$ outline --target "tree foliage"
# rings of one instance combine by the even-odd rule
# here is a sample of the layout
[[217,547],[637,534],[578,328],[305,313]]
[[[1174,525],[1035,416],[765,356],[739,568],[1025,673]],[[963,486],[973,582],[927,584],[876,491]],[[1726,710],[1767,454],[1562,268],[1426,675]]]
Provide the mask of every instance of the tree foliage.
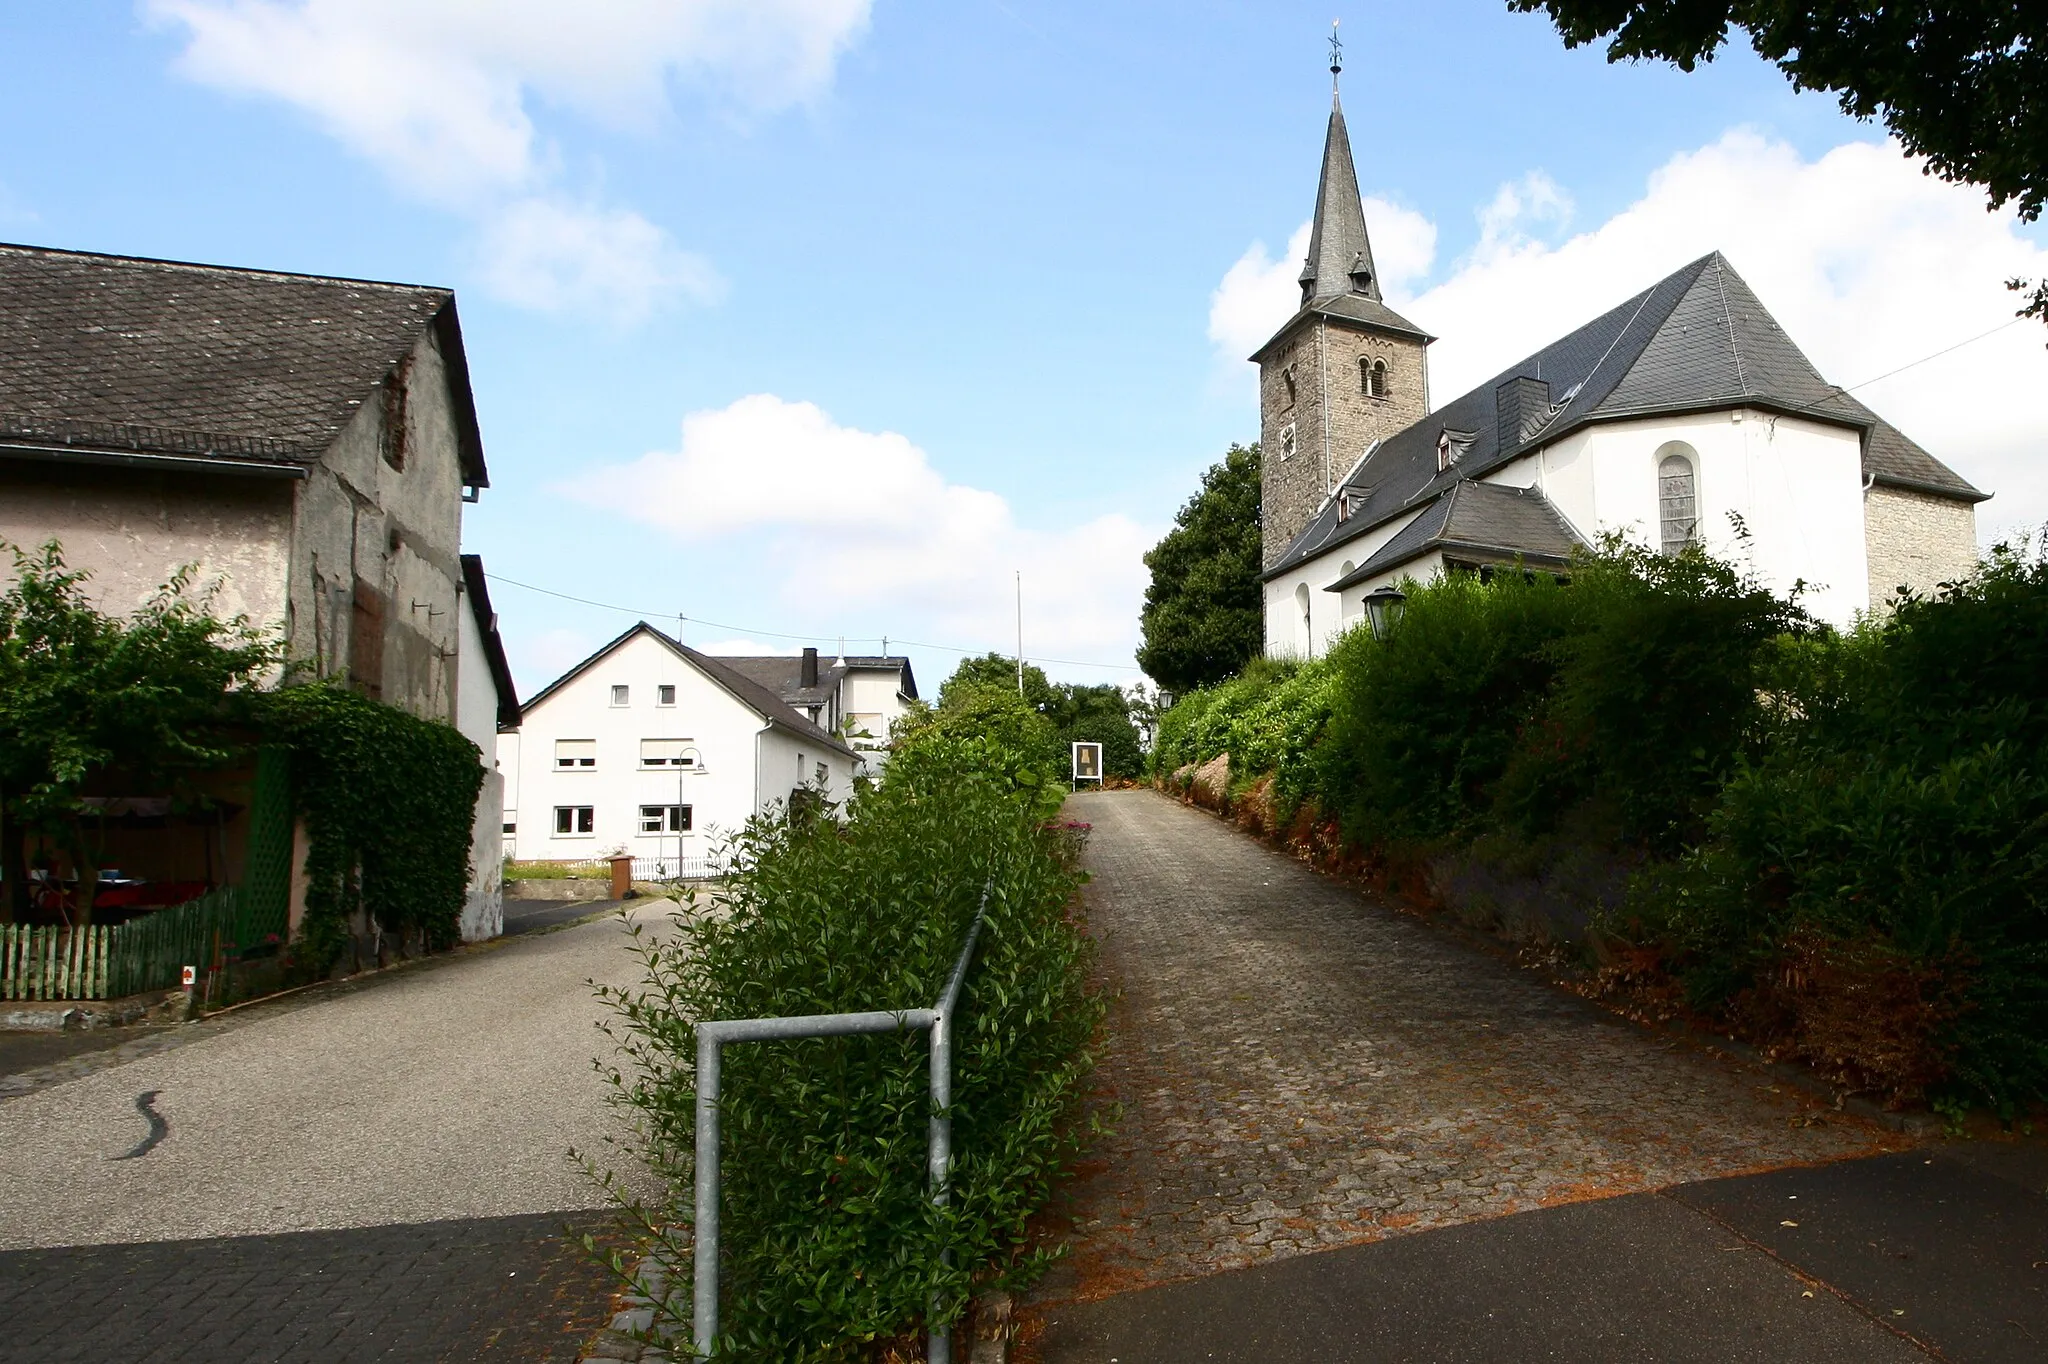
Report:
[[1233,445],[1223,460],[1204,473],[1201,490],[1179,510],[1174,528],[1144,557],[1151,576],[1140,618],[1142,641],[1136,661],[1161,687],[1177,692],[1217,684],[1240,672],[1263,648],[1262,566],[1260,450],[1256,443],[1249,446]]
[[94,869],[80,814],[85,784],[113,770],[146,787],[180,793],[185,777],[223,765],[241,751],[250,687],[280,657],[276,643],[240,617],[225,622],[209,614],[210,595],[192,590],[190,569],[179,572],[134,613],[124,619],[103,613],[84,590],[88,574],[67,568],[55,541],[32,553],[0,542],[12,556],[14,583],[0,596],[0,829],[9,906],[17,916],[26,906],[25,838],[45,838],[64,851],[79,874],[81,916],[89,918]]
[[[1073,741],[1102,743],[1105,776],[1134,779],[1143,771],[1143,759],[1127,693],[1113,684],[1051,683],[1041,669],[1028,663],[1023,670],[1023,694],[1018,694],[1016,659],[993,652],[982,656],[965,658],[941,687],[936,714],[955,727],[970,728],[982,720],[970,720],[960,712],[982,715],[991,723],[1010,724],[1012,706],[992,701],[991,694],[1001,693],[1044,720],[1045,727],[1032,727],[1031,744],[1052,755],[1060,781],[1070,781]],[[1021,734],[1011,740],[1022,744]]]
[[2039,216],[2048,188],[2048,9],[2006,0],[1945,0],[1934,4],[1858,3],[1782,0],[1508,0],[1514,11],[1546,11],[1569,47],[1606,40],[1609,61],[1660,59],[1689,71],[1714,57],[1736,27],[1746,32],[1757,54],[1777,64],[1799,89],[1833,92],[1845,112],[1857,118],[1879,118],[1909,152],[1923,157],[1942,178],[1982,186],[1996,207],[2012,201],[2026,220]]

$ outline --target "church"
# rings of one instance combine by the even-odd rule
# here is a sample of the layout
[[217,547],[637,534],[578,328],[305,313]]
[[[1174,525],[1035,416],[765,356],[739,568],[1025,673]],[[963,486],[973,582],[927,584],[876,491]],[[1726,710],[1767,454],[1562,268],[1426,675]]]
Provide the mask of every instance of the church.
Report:
[[1264,631],[1268,656],[1315,656],[1362,618],[1366,594],[1402,581],[1505,564],[1555,569],[1611,531],[1670,554],[1696,543],[1783,594],[1803,581],[1807,609],[1838,626],[1883,603],[1900,587],[1924,592],[1970,571],[1977,560],[1975,506],[1985,494],[1877,414],[1823,378],[1720,252],[1689,262],[1463,395],[1432,405],[1427,365],[1431,335],[1387,306],[1380,289],[1343,113],[1334,93],[1298,310],[1256,353],[1261,408]]

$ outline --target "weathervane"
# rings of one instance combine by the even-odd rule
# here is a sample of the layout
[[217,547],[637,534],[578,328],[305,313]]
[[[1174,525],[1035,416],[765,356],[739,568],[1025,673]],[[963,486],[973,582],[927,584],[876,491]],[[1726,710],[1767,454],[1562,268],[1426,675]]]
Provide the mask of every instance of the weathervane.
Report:
[[1341,71],[1342,46],[1338,33],[1339,20],[1333,19],[1332,32],[1329,38],[1331,64],[1330,69],[1334,79]]

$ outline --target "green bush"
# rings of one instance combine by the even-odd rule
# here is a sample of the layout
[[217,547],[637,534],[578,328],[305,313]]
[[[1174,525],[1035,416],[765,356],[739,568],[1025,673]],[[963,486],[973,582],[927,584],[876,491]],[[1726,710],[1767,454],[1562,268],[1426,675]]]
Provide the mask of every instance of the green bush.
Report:
[[[611,1078],[648,1139],[645,1156],[672,1191],[670,1205],[643,1212],[647,1228],[685,1278],[691,1261],[679,1234],[657,1230],[689,1223],[693,1159],[695,1020],[931,1006],[942,990],[986,885],[987,921],[961,1003],[955,1045],[954,1166],[949,1207],[932,1207],[926,1180],[928,1053],[924,1034],[732,1045],[723,1068],[724,1157],[722,1358],[817,1361],[861,1359],[869,1343],[917,1328],[934,1299],[942,1320],[955,1320],[977,1282],[1025,1279],[1044,1259],[1028,1248],[1026,1226],[1078,1145],[1074,1112],[1103,1005],[1086,988],[1088,942],[1069,915],[1079,878],[1070,834],[1046,824],[1048,772],[984,733],[949,732],[943,715],[918,727],[875,786],[856,794],[844,821],[755,819],[730,846],[731,876],[716,903],[687,900],[671,937],[640,942],[647,980],[637,990],[605,991],[628,1062]],[[955,707],[953,712],[993,721],[995,706]],[[688,1282],[671,1290],[678,1312],[687,1312]]]
[[1340,637],[1329,656],[1337,676],[1325,743],[1319,761],[1324,807],[1340,817],[1347,835],[1361,844],[1428,844],[1477,833],[1490,812],[1494,788],[1542,707],[1559,667],[1555,648],[1572,630],[1578,606],[1570,590],[1546,575],[1496,574],[1490,580],[1456,572],[1423,586],[1408,584],[1408,603],[1399,625],[1384,642],[1357,628]]
[[2004,1107],[2048,1096],[2048,773],[2041,761],[2048,720],[2041,681],[2048,666],[2048,566],[2005,551],[1975,578],[1930,597],[1905,600],[1892,615],[1844,638],[1821,636],[1782,649],[1774,664],[1771,726],[1760,753],[1739,763],[1708,820],[1708,838],[1677,863],[1639,881],[1617,932],[1661,944],[1697,1008],[1724,1009],[1774,988],[1792,944],[1817,943],[1823,959],[1875,954],[1893,975],[1922,979],[1920,1020],[1894,1019],[1895,1048],[1918,1049],[1890,1076],[1866,1060],[1874,1082],[1909,1090],[1925,1076]]

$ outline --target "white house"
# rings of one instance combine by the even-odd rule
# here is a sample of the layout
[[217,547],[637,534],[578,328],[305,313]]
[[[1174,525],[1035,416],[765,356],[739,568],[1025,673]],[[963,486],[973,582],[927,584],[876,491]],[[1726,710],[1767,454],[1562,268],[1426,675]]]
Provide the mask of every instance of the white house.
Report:
[[1884,603],[1899,586],[1922,591],[1969,572],[1976,562],[1974,505],[1988,496],[1818,372],[1719,252],[1693,261],[1447,404],[1430,404],[1426,334],[1382,301],[1341,109],[1332,107],[1299,311],[1251,358],[1260,366],[1265,639],[1269,655],[1317,655],[1360,618],[1366,594],[1403,579],[1514,562],[1553,567],[1612,531],[1671,554],[1696,542],[1782,593],[1803,582],[1807,609],[1838,625]]
[[516,860],[585,860],[624,850],[639,858],[693,862],[715,851],[720,836],[806,787],[837,803],[850,796],[857,759],[851,747],[727,661],[698,653],[643,622],[629,629],[532,697],[521,707],[518,734],[501,736],[500,754],[508,779],[503,830]]
[[716,656],[718,661],[769,688],[788,704],[827,731],[843,737],[867,765],[880,766],[885,762],[890,727],[919,696],[907,656],[840,656],[825,662],[816,648],[807,647],[798,655],[752,656]]

